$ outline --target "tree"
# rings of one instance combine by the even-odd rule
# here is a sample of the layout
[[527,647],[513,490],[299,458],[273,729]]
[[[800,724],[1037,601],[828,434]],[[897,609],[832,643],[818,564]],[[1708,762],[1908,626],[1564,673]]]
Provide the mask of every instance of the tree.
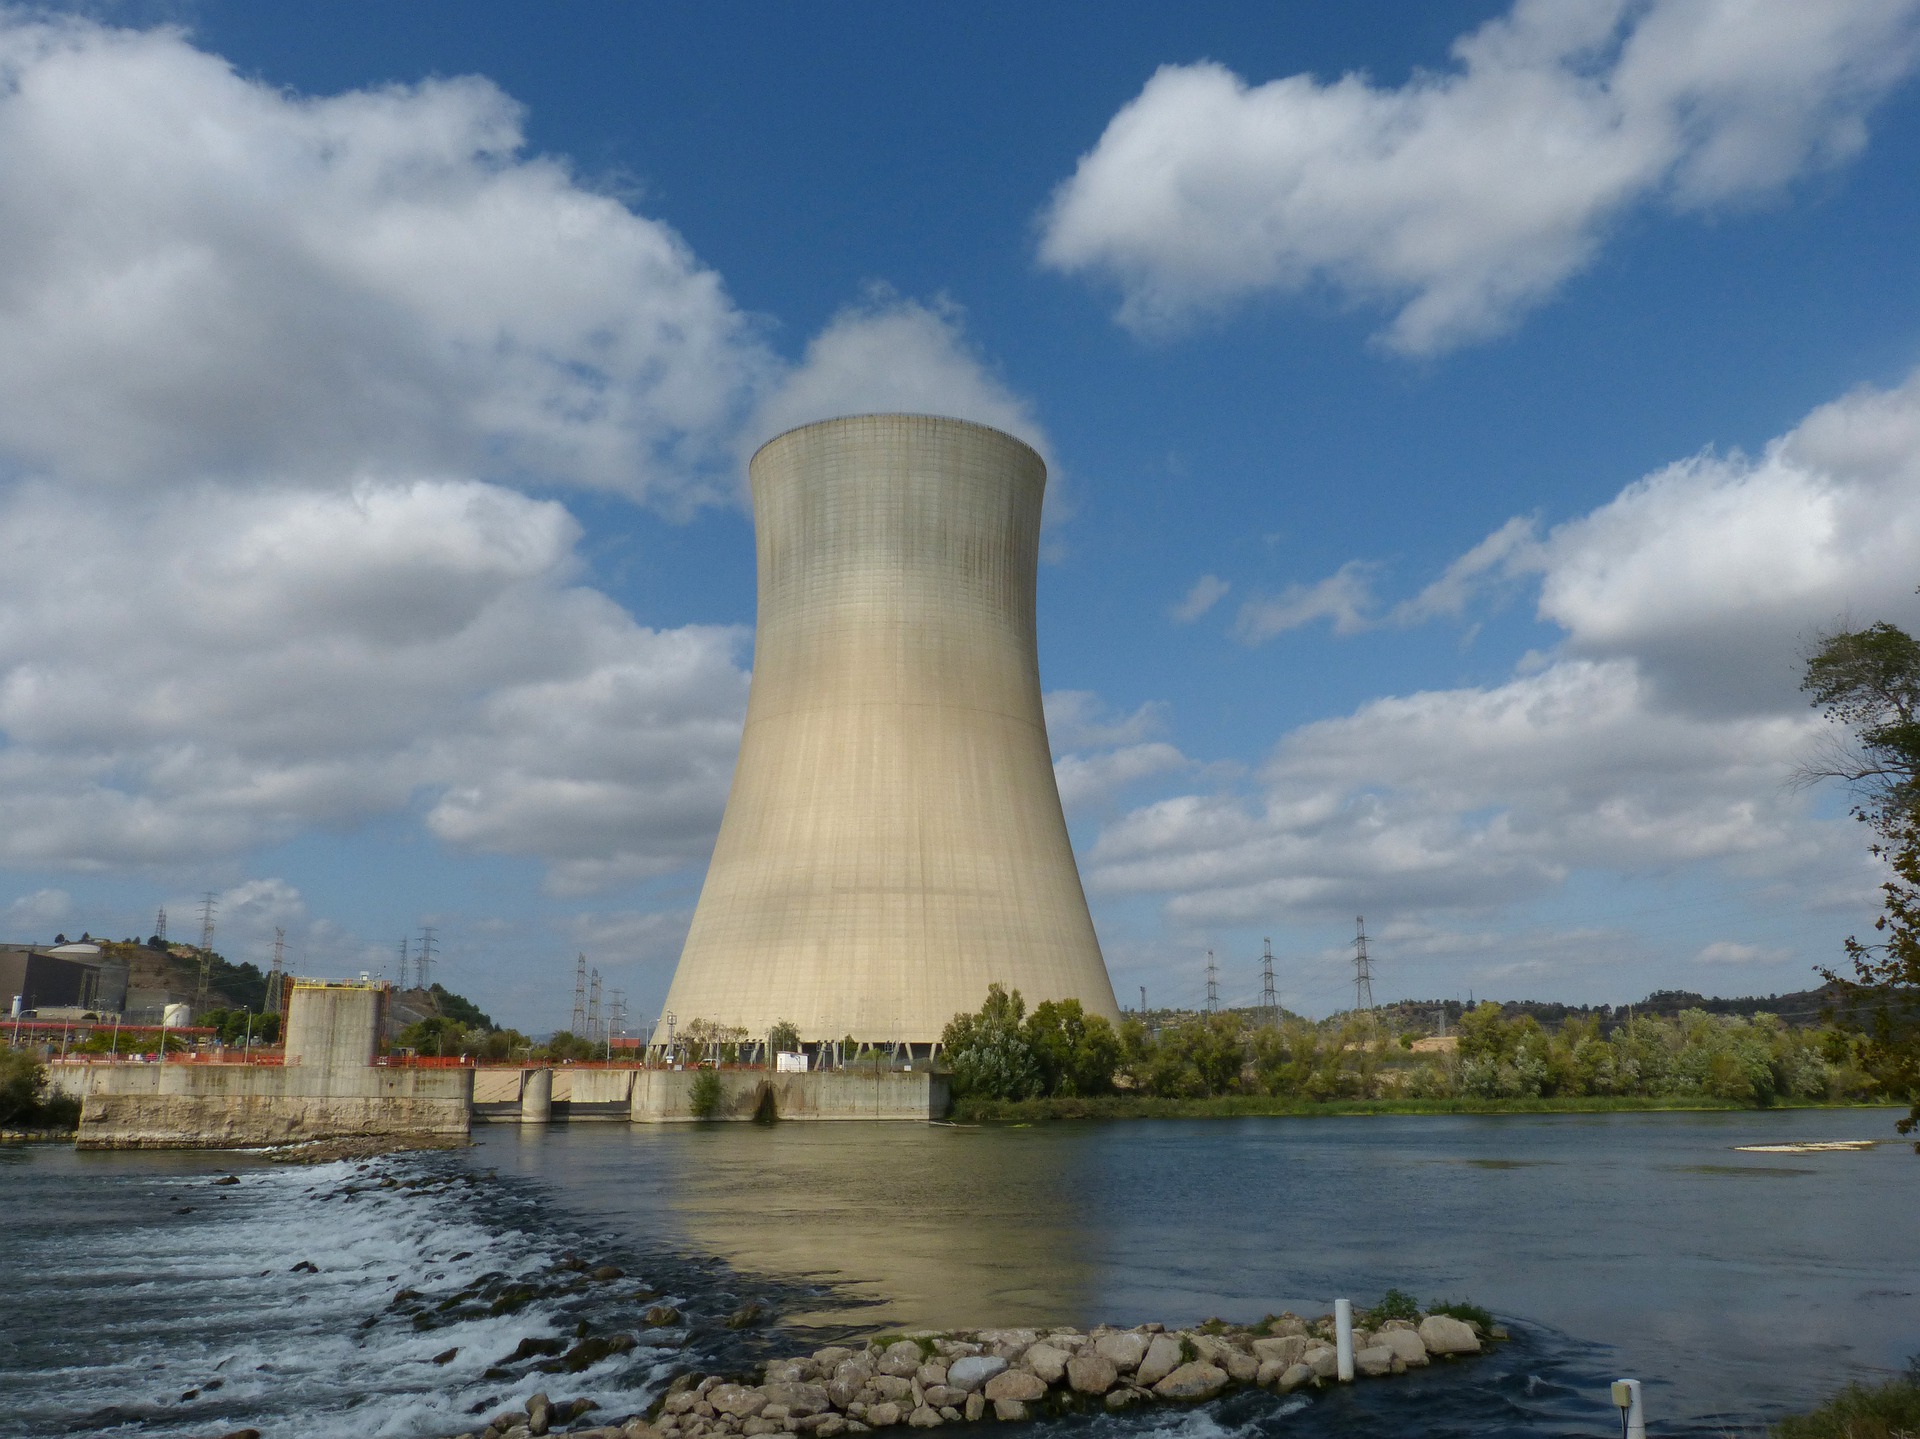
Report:
[[941,1042],[956,1096],[1014,1100],[1033,1098],[1045,1092],[1045,1076],[1022,1027],[1026,1006],[1018,990],[1011,993],[995,982],[978,1014],[958,1014],[945,1028]]
[[1087,1097],[1111,1093],[1113,1075],[1121,1060],[1120,1043],[1109,1021],[1102,1016],[1087,1016],[1077,998],[1063,1001],[1043,1001],[1026,1020],[1023,1035],[1040,1068],[1044,1092],[1072,1097]]
[[776,1022],[768,1032],[767,1040],[769,1051],[773,1053],[785,1052],[790,1053],[798,1051],[800,1044],[800,1038],[797,1026],[790,1020],[783,1019]]
[[1808,661],[1803,688],[1846,735],[1804,770],[1804,779],[1843,779],[1854,793],[1854,814],[1876,832],[1873,852],[1888,861],[1894,875],[1881,886],[1886,903],[1874,927],[1885,939],[1869,944],[1849,935],[1845,948],[1854,973],[1849,977],[1822,967],[1824,978],[1869,1003],[1862,1060],[1887,1093],[1910,1104],[1910,1114],[1898,1123],[1899,1132],[1911,1135],[1920,1124],[1920,643],[1894,625],[1878,623],[1859,631],[1846,631],[1827,637]]

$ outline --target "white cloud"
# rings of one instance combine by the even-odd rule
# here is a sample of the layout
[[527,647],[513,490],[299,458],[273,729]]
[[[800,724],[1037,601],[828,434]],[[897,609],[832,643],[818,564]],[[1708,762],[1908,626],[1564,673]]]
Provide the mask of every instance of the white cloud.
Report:
[[1406,354],[1432,354],[1502,330],[1589,262],[1612,223],[1633,206],[1656,202],[1684,212],[1755,201],[1808,172],[1844,163],[1866,144],[1866,113],[1916,62],[1915,0],[1845,0],[1757,5],[1748,0],[1519,0],[1508,14],[1455,41],[1452,67],[1385,88],[1356,73],[1328,83],[1300,74],[1252,87],[1216,62],[1163,66],[1115,117],[1055,196],[1044,218],[1041,260],[1063,272],[1102,274],[1121,288],[1120,321],[1139,331],[1162,329],[1260,292],[1296,292],[1324,284],[1357,299],[1402,305],[1382,339]]
[[1334,574],[1311,585],[1292,584],[1280,596],[1256,596],[1243,603],[1234,627],[1234,634],[1246,644],[1258,644],[1277,635],[1324,618],[1330,620],[1335,634],[1349,635],[1370,627],[1375,602],[1370,579],[1375,566],[1363,561],[1349,561]]
[[1694,957],[1700,964],[1757,965],[1778,964],[1792,958],[1791,950],[1769,949],[1749,944],[1722,940],[1711,943],[1701,949]]
[[[1703,865],[1764,877],[1795,876],[1786,904],[1860,909],[1872,892],[1871,867],[1850,827],[1812,819],[1809,798],[1786,783],[1825,726],[1796,689],[1806,638],[1845,615],[1918,623],[1912,556],[1920,552],[1920,372],[1892,390],[1862,390],[1818,409],[1756,458],[1700,456],[1646,476],[1606,504],[1539,537],[1533,520],[1508,521],[1391,618],[1462,613],[1484,587],[1538,575],[1540,617],[1564,633],[1553,653],[1530,655],[1504,684],[1387,697],[1291,732],[1278,743],[1253,788],[1176,795],[1128,813],[1105,827],[1089,855],[1088,881],[1097,892],[1164,894],[1170,918],[1189,924],[1249,922],[1282,914],[1333,917],[1366,909],[1400,914],[1488,908],[1555,893],[1574,872],[1676,872]],[[1266,626],[1343,610],[1302,598]],[[1732,949],[1700,956],[1731,963]]]
[[1191,624],[1208,612],[1231,588],[1228,582],[1212,574],[1205,574],[1197,580],[1182,601],[1171,608],[1170,615],[1177,624]]
[[1055,764],[1056,779],[1063,807],[1070,812],[1094,808],[1140,780],[1193,768],[1192,763],[1176,747],[1163,741],[1130,745],[1099,755],[1064,754]]
[[865,303],[844,309],[809,344],[802,361],[765,396],[745,432],[749,449],[795,426],[842,415],[887,412],[934,414],[974,421],[1014,434],[1047,456],[1047,440],[1028,403],[1013,393],[966,340],[959,310],[949,303],[921,304],[878,289]]
[[62,923],[74,910],[69,892],[54,888],[42,888],[32,893],[15,898],[6,908],[5,921],[9,938],[43,941],[51,935],[52,927]]
[[305,99],[244,79],[170,30],[124,32],[73,19],[21,22],[0,25],[0,324],[0,447],[27,465],[114,486],[263,471],[336,483],[368,464],[569,482],[677,504],[723,491],[738,421],[773,363],[755,330],[670,229],[579,183],[559,161],[526,155],[519,107],[488,82],[473,77]]
[[1127,746],[1161,735],[1167,727],[1168,707],[1161,701],[1148,701],[1129,714],[1115,715],[1095,691],[1048,691],[1043,697],[1043,707],[1050,740],[1056,751]]

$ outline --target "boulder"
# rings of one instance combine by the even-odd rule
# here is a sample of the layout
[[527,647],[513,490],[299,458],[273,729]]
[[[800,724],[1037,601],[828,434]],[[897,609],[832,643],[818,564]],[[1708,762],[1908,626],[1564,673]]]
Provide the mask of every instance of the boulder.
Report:
[[1254,1354],[1263,1363],[1280,1361],[1284,1367],[1299,1362],[1305,1353],[1309,1343],[1304,1334],[1280,1337],[1254,1339],[1252,1346]]
[[1417,1333],[1427,1352],[1434,1355],[1469,1354],[1480,1352],[1481,1342],[1472,1327],[1463,1321],[1450,1316],[1437,1314],[1428,1316],[1420,1322]]
[[876,1365],[878,1372],[882,1374],[910,1378],[914,1375],[923,1361],[921,1351],[917,1343],[902,1339],[887,1347]]
[[1394,1351],[1386,1346],[1374,1345],[1354,1352],[1354,1367],[1357,1374],[1375,1377],[1392,1373],[1395,1359]]
[[1212,1335],[1195,1333],[1187,1336],[1200,1362],[1209,1363],[1225,1369],[1228,1356],[1236,1352],[1235,1347],[1225,1338]]
[[923,1388],[945,1385],[947,1381],[947,1365],[936,1362],[925,1362],[918,1367],[913,1377]]
[[1391,1328],[1380,1331],[1376,1336],[1376,1343],[1392,1350],[1396,1357],[1409,1367],[1416,1367],[1428,1364],[1429,1360],[1425,1346],[1417,1333],[1410,1328]]
[[986,1398],[993,1401],[1010,1400],[1025,1402],[1044,1398],[1048,1385],[1035,1374],[1022,1370],[1009,1369],[988,1380],[983,1391]]
[[1239,1383],[1251,1383],[1256,1379],[1260,1361],[1252,1355],[1235,1349],[1229,1352],[1223,1365],[1232,1381]]
[[1150,1338],[1146,1334],[1127,1331],[1105,1333],[1094,1341],[1094,1351],[1113,1364],[1118,1373],[1129,1373],[1137,1369],[1149,1346]]
[[1281,1337],[1305,1336],[1308,1331],[1305,1321],[1290,1313],[1270,1318],[1267,1324],[1270,1336]]
[[965,1420],[970,1423],[980,1421],[984,1416],[986,1400],[980,1393],[968,1393],[964,1401],[963,1412]]
[[742,1420],[758,1415],[768,1402],[768,1396],[760,1389],[736,1384],[723,1384],[708,1392],[707,1401],[719,1413],[729,1415]]
[[831,1439],[847,1430],[847,1421],[838,1414],[829,1413],[817,1417],[812,1433],[819,1439]]
[[764,1377],[767,1382],[804,1382],[816,1378],[819,1372],[809,1359],[786,1359],[768,1362],[764,1367]]
[[1211,1399],[1220,1393],[1227,1385],[1229,1376],[1226,1371],[1218,1366],[1203,1362],[1194,1362],[1181,1365],[1153,1385],[1154,1392],[1162,1398],[1195,1401]]
[[830,1346],[813,1352],[812,1360],[822,1373],[832,1374],[840,1363],[853,1358],[854,1350],[844,1346]]
[[771,1383],[762,1387],[767,1406],[783,1405],[790,1417],[802,1417],[827,1411],[832,1406],[825,1386],[813,1383]]
[[949,1364],[947,1381],[949,1386],[971,1392],[979,1389],[995,1376],[1007,1370],[1009,1362],[1004,1358],[986,1355],[960,1357]]
[[1178,1367],[1183,1361],[1181,1346],[1176,1338],[1163,1333],[1154,1336],[1137,1368],[1135,1379],[1142,1387],[1151,1387]]
[[911,1427],[928,1428],[941,1426],[945,1421],[935,1408],[923,1404],[915,1408],[910,1414],[907,1421]]
[[868,1406],[863,1420],[870,1428],[883,1428],[897,1425],[902,1417],[900,1407],[891,1401]]
[[1027,1420],[1029,1416],[1027,1404],[1021,1400],[1002,1399],[994,1401],[995,1418],[1003,1422],[1019,1422]]
[[1322,1344],[1308,1349],[1302,1358],[1302,1362],[1309,1366],[1317,1377],[1330,1379],[1338,1376],[1337,1350],[1331,1345]]
[[913,1386],[910,1380],[890,1375],[876,1375],[865,1387],[870,1390],[882,1400],[896,1402],[903,1402],[910,1396]]
[[963,1405],[967,1397],[967,1391],[945,1384],[937,1384],[924,1388],[925,1402],[936,1408],[943,1408]]
[[962,1418],[962,1411],[952,1406],[942,1406],[938,1411],[942,1419],[951,1422],[960,1422]]
[[1049,1341],[1040,1341],[1026,1349],[1022,1361],[1025,1366],[1049,1385],[1059,1382],[1064,1373],[1071,1354],[1070,1350],[1057,1347]]
[[1115,1364],[1095,1350],[1082,1353],[1069,1360],[1066,1367],[1066,1377],[1074,1392],[1091,1395],[1105,1395],[1118,1381],[1119,1375]]
[[756,1416],[745,1420],[741,1427],[741,1433],[749,1437],[785,1432],[783,1423]]
[[1277,1381],[1277,1388],[1282,1392],[1289,1392],[1309,1382],[1315,1377],[1313,1369],[1303,1363],[1295,1363],[1287,1368]]

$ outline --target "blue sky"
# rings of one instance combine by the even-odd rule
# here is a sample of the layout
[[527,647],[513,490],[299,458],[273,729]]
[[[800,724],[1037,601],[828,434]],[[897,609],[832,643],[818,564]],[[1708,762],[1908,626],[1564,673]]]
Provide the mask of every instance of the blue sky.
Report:
[[1056,755],[1094,914],[1122,1002],[1196,1003],[1211,948],[1229,1001],[1258,994],[1260,939],[1272,936],[1284,1002],[1318,1015],[1346,1002],[1353,915],[1368,915],[1379,998],[1490,994],[1620,1002],[1666,986],[1738,994],[1800,989],[1875,912],[1876,874],[1840,797],[1790,785],[1822,734],[1794,687],[1807,639],[1844,618],[1920,622],[1919,5],[1599,1],[1556,5],[886,6],[94,6],[78,14],[8,12],[0,54],[0,766],[0,898],[9,938],[148,932],[162,903],[181,934],[200,891],[220,895],[223,952],[262,958],[278,925],[307,970],[378,969],[423,922],[440,928],[446,982],[529,1029],[565,1023],[579,949],[646,1015],[662,998],[723,804],[751,657],[752,552],[741,461],[770,429],[848,410],[912,407],[1002,423],[1042,445],[1054,471],[1039,633]]

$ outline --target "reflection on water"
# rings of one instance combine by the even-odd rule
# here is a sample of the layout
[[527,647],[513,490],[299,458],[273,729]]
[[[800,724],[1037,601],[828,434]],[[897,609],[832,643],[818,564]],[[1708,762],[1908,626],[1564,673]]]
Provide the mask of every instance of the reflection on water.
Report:
[[[1656,1416],[1736,1423],[1815,1400],[1850,1373],[1894,1368],[1920,1346],[1920,1308],[1905,1282],[1920,1272],[1920,1232],[1912,1222],[1920,1162],[1903,1144],[1806,1157],[1792,1169],[1739,1155],[1736,1144],[1883,1136],[1891,1126],[1883,1111],[1770,1113],[1383,1117],[1052,1125],[1018,1129],[850,1123],[634,1127],[595,1125],[483,1130],[476,1162],[538,1175],[568,1210],[652,1243],[719,1255],[739,1269],[832,1282],[831,1307],[787,1321],[908,1326],[1252,1318],[1273,1309],[1324,1310],[1336,1294],[1366,1302],[1391,1285],[1428,1299],[1469,1298],[1519,1322],[1526,1337],[1475,1381],[1478,1405],[1510,1403],[1538,1421],[1565,1387],[1582,1413],[1612,1372],[1645,1378]],[[1346,1390],[1336,1403],[1350,1433],[1393,1424],[1399,1384]]]

